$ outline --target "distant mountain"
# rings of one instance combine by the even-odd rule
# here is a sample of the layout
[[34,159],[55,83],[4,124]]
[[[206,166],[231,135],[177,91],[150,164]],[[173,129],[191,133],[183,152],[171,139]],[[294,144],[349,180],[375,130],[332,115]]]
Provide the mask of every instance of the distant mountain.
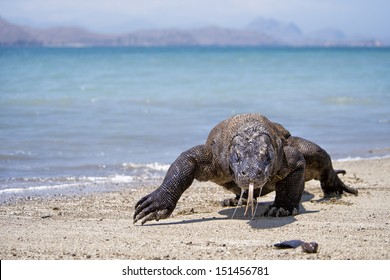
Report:
[[28,45],[26,46],[33,45],[40,45],[40,42],[34,36],[30,34],[29,30],[21,26],[15,25],[8,22],[0,17],[0,46],[11,46],[16,45],[21,46]]
[[18,25],[10,23],[0,17],[0,46],[60,46],[64,45],[68,46],[87,45],[103,45],[110,44],[115,38],[114,36],[97,34],[78,27],[61,27],[45,29],[36,29]]
[[302,38],[302,33],[300,29],[293,23],[287,23],[279,21],[272,19],[258,18],[248,25],[243,29],[250,30],[262,33],[273,37],[278,40],[282,42],[289,43],[301,40]]
[[244,27],[244,30],[250,30],[264,34],[273,37],[275,41],[282,45],[293,46],[324,46],[328,47],[337,46],[364,47],[377,47],[386,45],[390,42],[376,39],[360,38],[350,38],[342,31],[338,29],[329,27],[312,32],[308,34],[304,34],[296,24],[283,22],[273,19],[267,19],[259,17]]
[[63,45],[72,46],[96,45],[99,46],[112,44],[112,42],[117,37],[110,35],[105,35],[94,33],[84,29],[77,27],[55,27],[47,29],[29,29],[29,34],[44,45],[51,46],[59,46]]
[[147,30],[137,31],[123,35],[117,38],[116,42],[118,45],[135,46],[215,46],[266,46],[280,44],[269,36],[249,31],[245,31],[215,27],[205,27],[205,28],[185,30],[177,29]]
[[384,42],[377,40],[348,39],[343,32],[335,29],[326,29],[307,35],[302,34],[301,30],[293,23],[286,23],[271,19],[265,19],[259,18],[251,23],[243,29],[236,29],[217,27],[208,27],[193,29],[152,29],[135,31],[123,34],[102,34],[96,33],[77,27],[60,27],[44,29],[32,28],[13,24],[5,20],[0,17],[0,46],[122,46],[130,46],[134,47],[141,46],[381,46]]
[[262,46],[277,45],[280,43],[271,37],[261,33],[247,30],[230,29],[217,27],[210,27],[195,29],[167,29],[141,30],[118,35],[97,34],[81,28],[75,27],[61,27],[45,29],[35,29],[12,24],[4,20],[0,20],[0,46],[34,46],[38,45],[45,46]]
[[347,38],[346,34],[342,31],[338,29],[332,28],[325,28],[310,33],[306,36],[313,39],[331,41],[342,41],[347,39]]

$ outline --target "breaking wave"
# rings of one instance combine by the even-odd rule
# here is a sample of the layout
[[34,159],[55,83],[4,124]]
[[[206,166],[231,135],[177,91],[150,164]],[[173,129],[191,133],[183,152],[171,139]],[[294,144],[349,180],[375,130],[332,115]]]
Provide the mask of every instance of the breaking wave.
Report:
[[[126,188],[137,188],[149,185],[158,185],[162,180],[170,165],[158,163],[148,163],[144,164],[128,162],[117,166],[107,166],[104,175],[92,176],[45,177],[15,178],[0,178],[0,203],[8,200],[11,198],[20,198],[34,196],[83,194],[95,192],[101,192],[114,191]],[[102,169],[94,171],[98,174]],[[90,168],[87,173],[91,173]]]

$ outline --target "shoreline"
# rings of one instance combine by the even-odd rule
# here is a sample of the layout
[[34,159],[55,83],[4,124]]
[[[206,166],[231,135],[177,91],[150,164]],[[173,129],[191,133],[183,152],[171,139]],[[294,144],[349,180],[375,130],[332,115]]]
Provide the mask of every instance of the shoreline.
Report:
[[[243,208],[239,208],[233,220],[231,218],[234,208],[222,208],[219,201],[233,196],[221,187],[211,183],[202,183],[196,182],[184,193],[170,218],[156,222],[149,222],[145,226],[133,225],[132,217],[135,203],[143,196],[158,186],[119,189],[112,192],[102,192],[79,195],[40,197],[33,197],[0,205],[0,223],[3,235],[0,244],[0,259],[208,259],[317,259],[321,260],[336,259],[352,259],[369,260],[390,259],[390,179],[388,175],[390,168],[390,157],[376,159],[367,159],[343,161],[338,160],[334,161],[334,169],[345,169],[348,174],[340,177],[345,183],[358,189],[360,194],[356,196],[348,194],[340,198],[324,199],[318,181],[307,181],[299,215],[293,217],[267,218],[260,216],[265,208],[273,201],[274,193],[260,198],[255,218],[251,221],[243,215]],[[291,239],[300,239],[307,242],[316,241],[320,246],[317,254],[304,254],[300,248],[281,250],[274,249],[273,244]]]
[[[121,172],[114,172],[104,175],[100,174],[97,176],[57,176],[51,177],[11,178],[0,180],[3,185],[0,188],[0,205],[22,201],[30,197],[39,198],[41,197],[49,199],[58,196],[73,196],[78,195],[82,196],[97,193],[104,193],[123,190],[130,187],[136,189],[146,187],[150,185],[154,185],[158,186],[163,180],[164,176],[170,165],[168,164],[155,162],[153,163],[126,163],[120,164],[138,169],[143,168],[149,169],[148,172],[156,172],[150,177],[145,177],[141,174],[132,175]],[[370,157],[361,156],[333,159],[334,164],[335,163],[389,159],[390,155],[386,153],[389,149],[380,149],[379,152],[373,149]],[[157,172],[160,172],[156,178]]]

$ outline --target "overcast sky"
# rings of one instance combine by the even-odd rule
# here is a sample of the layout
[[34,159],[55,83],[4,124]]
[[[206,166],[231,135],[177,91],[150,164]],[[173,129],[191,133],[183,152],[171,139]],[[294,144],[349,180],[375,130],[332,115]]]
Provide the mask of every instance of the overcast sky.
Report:
[[282,21],[296,23],[305,33],[318,29],[330,27],[338,28],[350,35],[362,35],[386,37],[390,39],[390,0],[0,0],[0,16],[19,23],[30,24],[41,27],[64,25],[77,25],[93,30],[106,32],[111,31],[124,32],[135,28],[196,27],[211,25],[240,28],[246,25],[257,17],[272,18]]

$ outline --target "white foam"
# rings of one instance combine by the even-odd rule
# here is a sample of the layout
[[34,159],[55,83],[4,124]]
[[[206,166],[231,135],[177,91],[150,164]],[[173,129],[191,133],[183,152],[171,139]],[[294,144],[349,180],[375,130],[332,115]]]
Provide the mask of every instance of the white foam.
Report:
[[48,190],[61,189],[74,187],[79,186],[79,183],[69,183],[69,184],[49,185],[34,186],[21,188],[11,188],[0,190],[0,194],[13,193],[20,193],[30,191],[43,191]]
[[3,194],[22,194],[31,192],[44,193],[49,193],[53,191],[62,192],[74,189],[79,189],[80,187],[89,189],[90,188],[103,187],[112,183],[131,183],[138,180],[142,180],[142,178],[137,176],[121,175],[117,174],[106,177],[92,177],[92,176],[76,178],[74,177],[70,177],[66,178],[66,182],[61,183],[55,180],[35,179],[31,186],[25,186],[24,182],[21,184],[24,186],[11,187],[4,189],[0,189],[0,195]]
[[46,184],[38,185],[34,184],[33,186],[21,187],[16,187],[4,189],[0,190],[0,194],[24,193],[25,192],[40,192],[57,190],[62,189],[66,189],[77,188],[81,186],[88,186],[96,184],[100,184],[111,181],[106,177],[81,177],[78,179],[74,177],[68,177],[64,179],[69,182],[64,183],[60,183],[57,181],[52,179],[48,180],[44,179],[35,179],[34,182],[42,183],[46,182],[50,182],[53,184]]
[[370,160],[385,159],[390,158],[390,155],[383,155],[385,156],[381,156],[363,157],[348,157],[335,160],[333,161],[336,162],[344,162],[353,161]]
[[111,182],[116,183],[128,183],[133,181],[134,180],[133,176],[117,175],[116,175],[110,178],[110,180]]
[[145,164],[141,164],[129,162],[130,163],[123,163],[122,166],[128,168],[140,169],[144,168],[157,171],[166,171],[169,169],[170,165],[166,164],[162,164],[157,162]]
[[82,177],[80,178],[91,182],[98,183],[107,181],[107,177],[95,177],[90,176],[86,177]]

